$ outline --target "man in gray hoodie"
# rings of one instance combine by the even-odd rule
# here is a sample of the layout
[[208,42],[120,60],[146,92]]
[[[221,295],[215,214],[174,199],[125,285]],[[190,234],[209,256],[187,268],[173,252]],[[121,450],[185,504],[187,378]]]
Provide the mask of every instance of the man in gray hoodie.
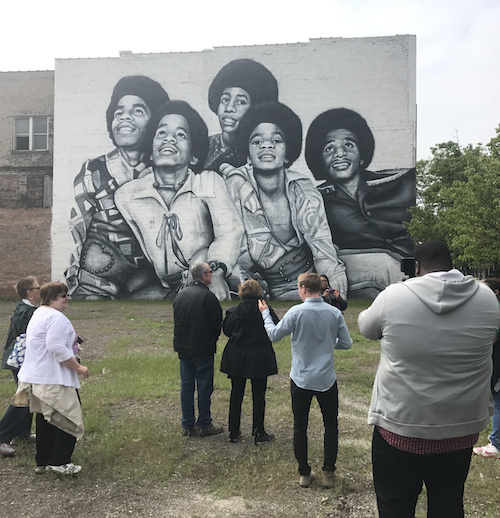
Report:
[[370,308],[360,313],[358,321],[360,332],[369,339],[380,339],[381,357],[374,384],[368,422],[375,425],[372,447],[373,478],[380,518],[413,518],[417,499],[425,482],[428,501],[428,517],[451,518],[464,517],[463,500],[464,484],[468,474],[472,450],[480,431],[488,425],[492,410],[490,385],[492,344],[500,321],[498,302],[490,289],[453,268],[449,249],[442,243],[430,240],[417,248],[415,255],[416,277],[401,283],[391,285],[376,298]]

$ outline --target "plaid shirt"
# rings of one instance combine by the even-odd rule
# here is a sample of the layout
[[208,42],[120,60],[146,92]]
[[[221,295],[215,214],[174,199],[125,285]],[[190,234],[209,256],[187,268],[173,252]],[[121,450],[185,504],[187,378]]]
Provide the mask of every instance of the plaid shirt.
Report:
[[380,434],[389,445],[397,449],[407,452],[420,455],[431,454],[437,454],[448,453],[465,449],[470,448],[475,445],[479,437],[479,433],[472,434],[467,436],[439,440],[405,437],[394,433],[380,427],[377,427]]

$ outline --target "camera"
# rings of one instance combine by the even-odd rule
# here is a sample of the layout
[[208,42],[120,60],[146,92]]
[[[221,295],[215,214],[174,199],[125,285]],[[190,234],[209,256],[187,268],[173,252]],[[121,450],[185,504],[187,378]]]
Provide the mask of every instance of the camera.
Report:
[[415,258],[413,257],[403,257],[400,262],[401,266],[401,270],[404,274],[409,276],[410,277],[415,277]]

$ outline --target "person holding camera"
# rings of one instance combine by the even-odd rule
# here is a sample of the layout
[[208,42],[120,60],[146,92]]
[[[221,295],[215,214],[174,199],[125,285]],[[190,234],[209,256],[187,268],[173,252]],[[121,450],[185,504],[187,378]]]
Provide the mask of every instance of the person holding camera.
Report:
[[321,287],[320,292],[324,301],[338,309],[343,312],[347,309],[347,303],[341,296],[339,290],[335,288],[331,288],[328,277],[325,275],[320,275],[321,283]]

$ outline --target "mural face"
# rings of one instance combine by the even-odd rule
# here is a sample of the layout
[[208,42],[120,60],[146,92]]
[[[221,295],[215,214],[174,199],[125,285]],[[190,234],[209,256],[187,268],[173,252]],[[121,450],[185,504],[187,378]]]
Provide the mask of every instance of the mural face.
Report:
[[241,119],[246,112],[250,109],[251,103],[250,95],[244,89],[237,87],[225,88],[221,97],[217,113],[219,120],[221,129],[223,133],[233,133],[237,131]]
[[112,129],[115,142],[118,147],[123,148],[138,149],[144,141],[147,125],[151,117],[151,113],[145,101],[141,98],[135,95],[126,95],[120,99],[113,116]]
[[[104,114],[111,143],[103,134],[101,148],[80,146],[84,162],[74,179],[70,225],[74,251],[63,269],[73,298],[147,298],[172,297],[191,280],[189,269],[197,261],[209,263],[214,273],[210,288],[222,301],[244,281],[253,277],[260,283],[267,299],[298,300],[297,275],[311,271],[328,276],[330,288],[339,290],[343,297],[374,297],[389,284],[401,280],[400,259],[413,254],[413,245],[402,224],[409,219],[408,208],[415,204],[414,121],[403,112],[414,84],[398,94],[397,87],[410,76],[406,71],[396,82],[391,60],[387,65],[386,82],[365,85],[353,87],[349,69],[344,67],[345,79],[333,77],[324,84],[324,58],[319,68],[311,64],[317,50],[294,60],[283,58],[283,45],[270,60],[265,52],[252,58],[220,60],[204,82],[175,79],[184,68],[166,70],[160,78],[122,73],[101,97],[112,96]],[[56,132],[73,142],[76,129],[69,120]],[[397,115],[398,137],[388,123],[392,104]],[[147,65],[155,77],[162,68],[160,56]],[[66,195],[54,208],[69,213]],[[408,67],[408,55],[403,52],[397,66]],[[385,100],[380,97],[394,81],[395,89]],[[93,135],[96,125],[88,124],[83,130]],[[165,88],[177,98],[190,101],[170,101]],[[387,59],[387,47],[381,46],[380,59]],[[358,50],[341,55],[346,63]],[[308,79],[300,85],[299,69]],[[56,239],[55,257],[62,253]],[[312,96],[303,88],[310,83]],[[64,65],[57,69],[64,79]],[[201,78],[205,72],[190,70]],[[277,101],[283,95],[289,105]],[[378,62],[377,74],[385,67]],[[364,97],[350,92],[365,91]],[[329,60],[339,59],[338,51]],[[79,106],[76,96],[72,106]],[[405,133],[404,120],[410,129]]]
[[353,132],[345,129],[337,129],[328,133],[326,137],[326,144],[323,150],[323,160],[327,174],[331,177],[332,181],[341,183],[345,183],[359,178],[360,164],[361,159],[356,136]]
[[262,171],[279,169],[283,167],[285,162],[286,146],[281,129],[274,124],[270,123],[261,123],[251,133],[249,145],[249,160],[253,167]]
[[182,115],[170,114],[162,118],[155,133],[152,146],[152,162],[156,168],[184,168],[188,166],[192,160],[191,153],[191,138],[187,121]]

